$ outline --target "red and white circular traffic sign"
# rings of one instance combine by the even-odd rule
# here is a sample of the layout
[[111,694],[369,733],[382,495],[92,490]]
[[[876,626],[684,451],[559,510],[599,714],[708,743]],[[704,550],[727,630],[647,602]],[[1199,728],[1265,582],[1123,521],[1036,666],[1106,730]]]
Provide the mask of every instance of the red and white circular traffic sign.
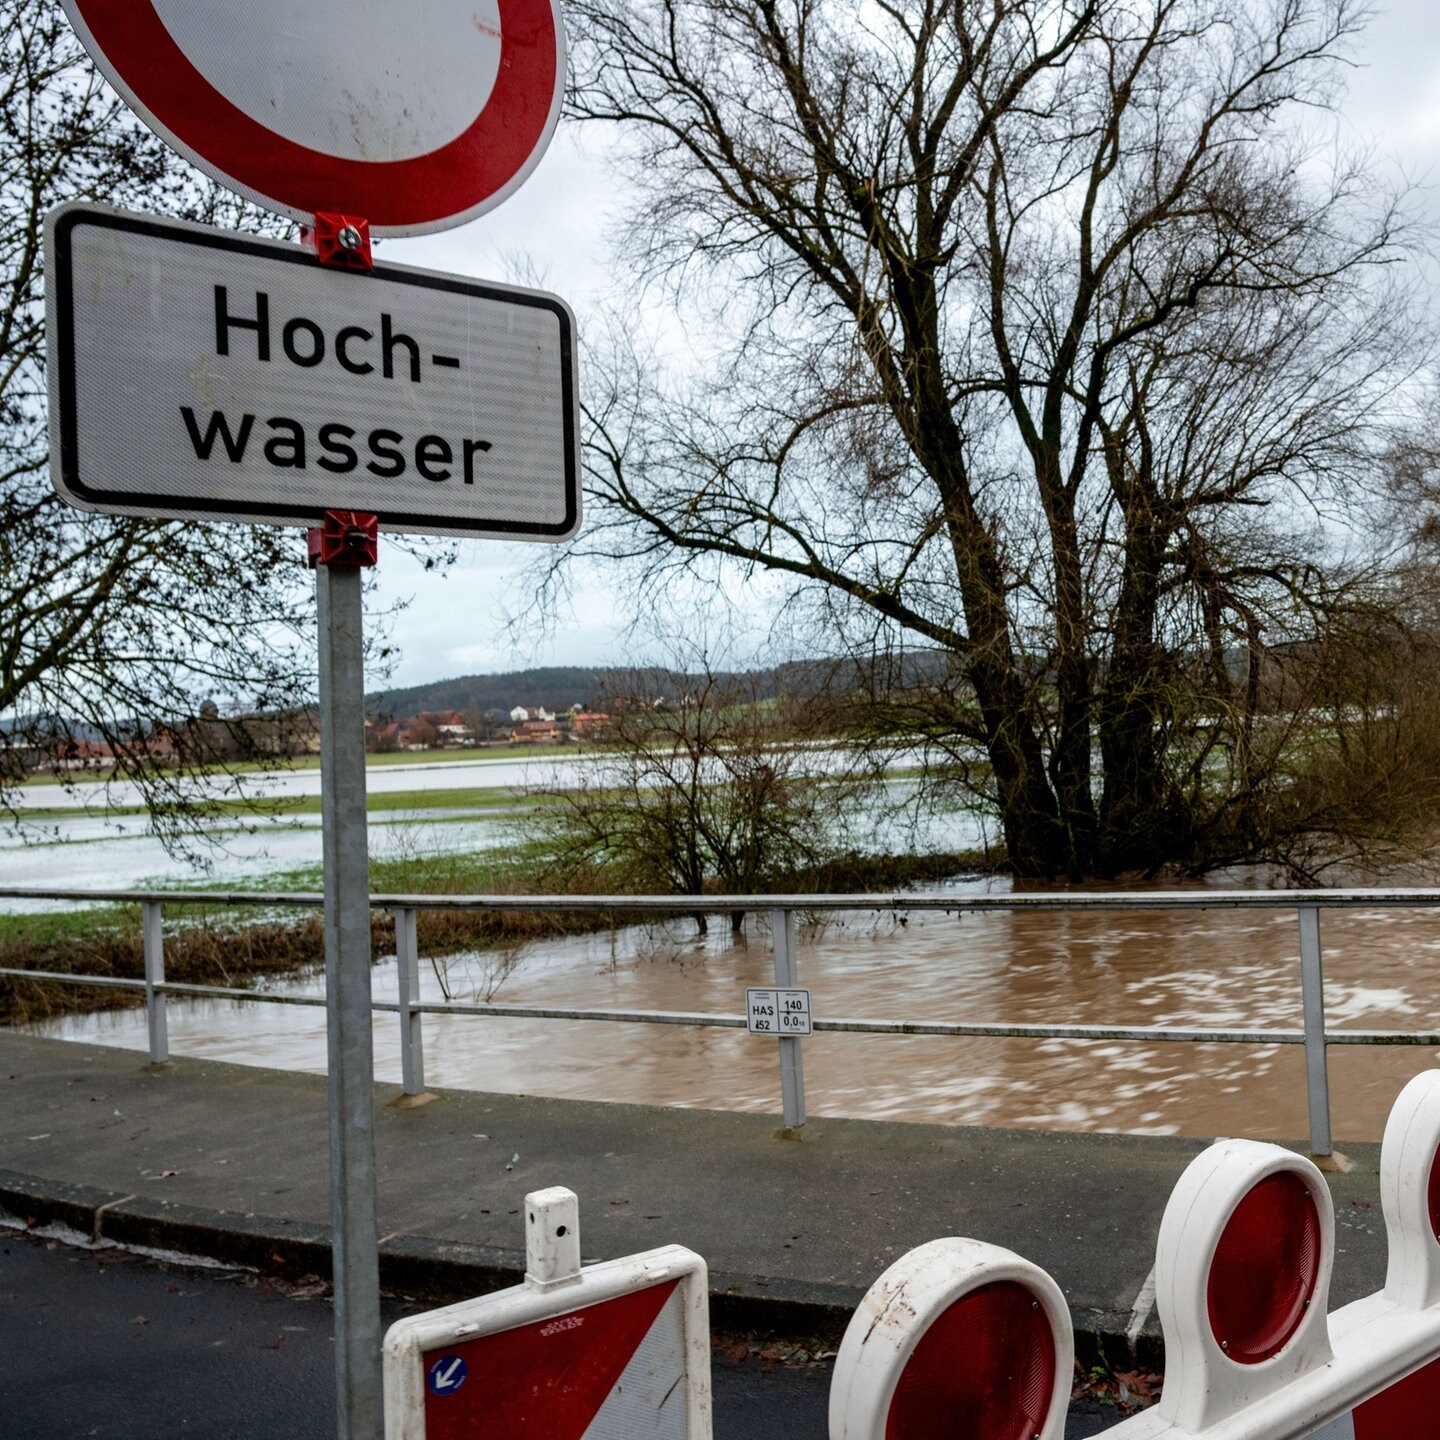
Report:
[[63,0],[65,10],[96,63],[143,120],[187,159],[243,196],[302,223],[325,211],[365,217],[376,235],[416,235],[456,226],[496,206],[522,184],[541,158],[557,123],[565,73],[565,41],[557,0],[427,0],[423,8],[375,0]]

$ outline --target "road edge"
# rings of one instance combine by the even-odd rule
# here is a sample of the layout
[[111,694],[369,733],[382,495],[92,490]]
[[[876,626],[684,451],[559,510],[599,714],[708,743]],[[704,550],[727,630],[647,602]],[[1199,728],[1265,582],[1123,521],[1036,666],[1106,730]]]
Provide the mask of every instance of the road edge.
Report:
[[[331,1278],[331,1227],[260,1214],[218,1211],[53,1180],[0,1168],[0,1225],[28,1231],[57,1224],[90,1241],[214,1262],[266,1272],[281,1271]],[[864,1292],[847,1287],[710,1271],[710,1322],[716,1331],[838,1341]],[[418,1301],[444,1305],[519,1283],[524,1276],[524,1252],[400,1233],[383,1237],[378,1248],[382,1289]],[[1132,1316],[1073,1309],[1077,1357],[1083,1368],[1134,1365],[1159,1371],[1163,1366],[1163,1343],[1154,1319],[1133,1343],[1127,1332]]]

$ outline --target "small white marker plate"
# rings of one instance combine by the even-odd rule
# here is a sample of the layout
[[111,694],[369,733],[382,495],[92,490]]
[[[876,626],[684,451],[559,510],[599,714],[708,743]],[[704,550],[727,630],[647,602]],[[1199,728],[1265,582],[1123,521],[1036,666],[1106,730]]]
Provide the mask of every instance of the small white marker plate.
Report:
[[810,990],[801,988],[785,989],[746,988],[746,1012],[748,1033],[769,1036],[809,1036],[813,1033]]

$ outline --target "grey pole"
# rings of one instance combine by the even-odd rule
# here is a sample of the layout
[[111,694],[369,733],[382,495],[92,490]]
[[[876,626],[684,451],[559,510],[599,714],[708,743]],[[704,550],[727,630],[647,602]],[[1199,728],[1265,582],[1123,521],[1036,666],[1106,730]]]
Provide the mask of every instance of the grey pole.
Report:
[[165,983],[162,904],[157,901],[144,901],[142,905],[142,921],[147,1022],[150,1063],[158,1065],[169,1062],[166,994],[154,987]]
[[407,906],[394,909],[396,943],[403,1093],[407,1096],[421,1096],[425,1091],[422,1015],[415,1007],[420,1001],[417,926],[417,910]]
[[383,1410],[375,1173],[370,924],[363,699],[362,572],[347,566],[320,564],[317,568],[325,937],[328,1052],[330,1160],[338,1436],[343,1440],[383,1440]]
[[[798,1129],[806,1123],[805,1093],[803,1068],[802,1041],[799,1036],[782,1036],[779,1041],[781,1073],[783,1122],[786,1129]],[[795,912],[788,909],[778,909],[772,912],[775,981],[777,988],[794,988],[798,986],[797,940]]]
[[1325,1016],[1319,908],[1315,906],[1300,906],[1299,911],[1301,974],[1311,1154],[1318,1157],[1332,1155],[1331,1122],[1325,1032]]

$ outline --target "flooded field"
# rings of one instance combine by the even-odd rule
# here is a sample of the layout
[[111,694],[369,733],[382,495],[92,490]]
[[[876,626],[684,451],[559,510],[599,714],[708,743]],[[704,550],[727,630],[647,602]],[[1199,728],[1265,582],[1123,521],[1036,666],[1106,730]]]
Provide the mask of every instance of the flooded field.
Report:
[[[812,989],[815,1017],[1286,1028],[1301,1025],[1297,921],[1293,911],[1216,911],[880,915],[859,912],[801,929],[800,977]],[[819,1035],[804,1043],[810,1115],[1137,1133],[1300,1138],[1307,1130],[1302,1047]],[[429,1085],[628,1102],[779,1112],[776,1043],[735,1031],[624,1024],[426,1016],[425,1057]],[[439,968],[454,999],[739,1015],[745,987],[774,981],[768,930],[752,916],[747,937],[733,938],[723,925],[699,939],[689,923],[540,942],[516,952],[455,956]],[[1424,1029],[1440,1022],[1440,912],[1379,908],[1322,914],[1328,1019],[1331,1028]],[[170,1042],[178,1054],[322,1072],[324,1068],[324,1011],[269,1005],[171,1001]],[[1378,1139],[1392,1099],[1406,1078],[1440,1060],[1430,1049],[1344,1046],[1329,1049],[1336,1139]],[[67,1019],[41,1028],[42,1033],[144,1050],[143,1011]],[[398,1020],[376,1015],[376,1073],[399,1083]],[[395,999],[394,959],[375,968],[376,999]],[[443,999],[436,968],[421,966],[425,999]],[[320,977],[288,988],[323,994]]]
[[[83,783],[71,788],[37,782],[20,793],[19,823],[0,830],[0,883],[16,887],[164,888],[206,880],[239,888],[265,889],[277,875],[320,865],[321,834],[319,814],[257,817],[247,824],[225,817],[210,823],[202,866],[193,854],[172,854],[147,829],[143,816],[106,813],[103,805],[136,805],[141,798],[132,785]],[[484,789],[500,794],[557,777],[580,776],[590,762],[583,758],[533,761],[504,757],[492,760],[373,766],[367,770],[367,791],[373,795],[402,793],[423,797],[416,804],[370,817],[370,853],[378,859],[420,851],[434,855],[484,852],[513,841],[515,816],[500,806],[480,812],[447,802],[447,793]],[[274,799],[319,796],[319,769],[295,769],[248,777],[254,793]],[[69,902],[1,897],[0,910],[14,912],[62,909]]]
[[[145,817],[84,810],[84,802],[103,802],[105,786],[34,784],[23,790],[19,823],[0,828],[0,885],[31,888],[160,889],[205,883],[263,891],[296,871],[318,870],[321,860],[321,825],[319,813],[253,817],[247,825],[230,816],[210,821],[200,855],[172,853],[146,829]],[[404,797],[402,807],[377,809],[369,818],[369,848],[372,858],[420,858],[493,851],[521,839],[528,787],[569,788],[583,783],[597,764],[591,755],[533,758],[507,758],[370,766],[367,771],[367,793]],[[986,826],[969,810],[913,812],[914,779],[896,776],[877,790],[875,804],[848,823],[846,846],[868,853],[969,850],[987,843]],[[249,777],[259,794],[292,799],[319,796],[319,770],[293,770]],[[0,896],[0,914],[63,909],[72,902]],[[137,801],[133,786],[110,786],[114,803]],[[481,809],[466,799],[479,791],[491,798]]]
[[[428,759],[408,763],[367,766],[367,792],[372,794],[419,791],[437,792],[478,788],[515,788],[581,773],[594,762],[592,755],[532,758],[499,752],[494,758],[460,760]],[[70,787],[53,782],[32,782],[15,796],[19,812],[70,810],[81,812],[143,805],[143,794],[129,781],[106,783],[82,779]],[[242,780],[247,794],[272,798],[319,796],[321,775],[317,765],[252,774]],[[230,793],[232,786],[228,782],[217,780],[221,793]]]

